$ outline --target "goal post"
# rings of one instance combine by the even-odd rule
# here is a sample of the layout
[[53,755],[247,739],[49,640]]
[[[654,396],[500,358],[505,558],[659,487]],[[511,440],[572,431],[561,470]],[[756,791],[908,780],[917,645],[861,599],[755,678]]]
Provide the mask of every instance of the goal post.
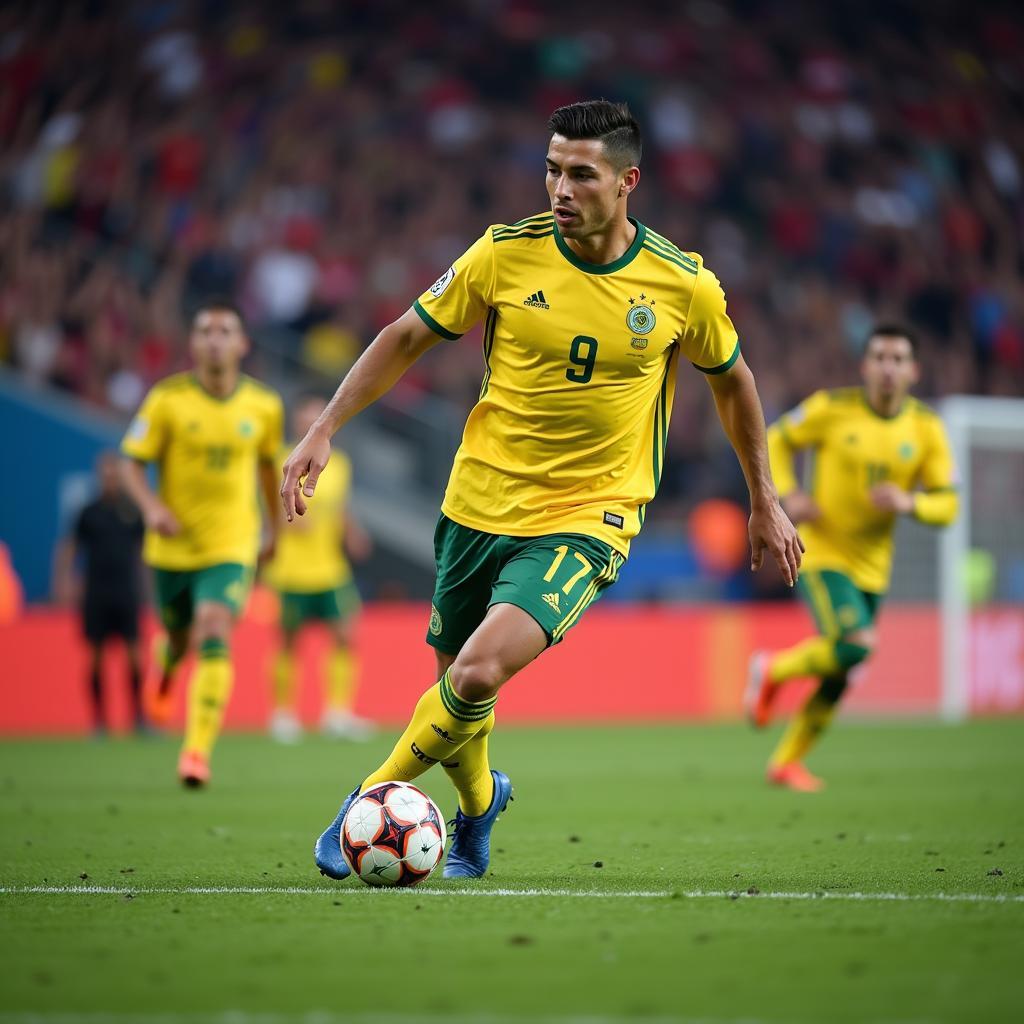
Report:
[[[978,694],[1003,695],[1008,709],[1024,695],[1024,611],[1020,589],[1024,582],[1024,399],[951,396],[940,403],[959,477],[960,511],[956,521],[942,532],[939,544],[939,589],[942,660],[941,715],[948,721],[963,721],[975,707]],[[990,658],[980,657],[981,634],[1009,638]]]

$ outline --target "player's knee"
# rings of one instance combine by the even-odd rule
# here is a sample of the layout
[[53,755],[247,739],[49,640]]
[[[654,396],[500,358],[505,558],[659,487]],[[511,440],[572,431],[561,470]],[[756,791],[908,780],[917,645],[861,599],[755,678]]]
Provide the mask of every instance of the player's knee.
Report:
[[197,611],[194,626],[197,644],[201,644],[207,640],[220,640],[225,642],[229,639],[233,623],[232,610],[225,605],[210,602],[201,606]]
[[847,688],[849,681],[847,674],[843,673],[822,678],[817,695],[830,704],[837,704],[841,699]]
[[510,675],[500,660],[492,656],[478,656],[466,658],[460,656],[451,666],[449,678],[456,694],[464,700],[474,703],[489,699],[494,696]]
[[848,671],[866,660],[873,654],[876,642],[874,630],[859,630],[843,637],[835,643],[835,651],[836,659],[843,670]]

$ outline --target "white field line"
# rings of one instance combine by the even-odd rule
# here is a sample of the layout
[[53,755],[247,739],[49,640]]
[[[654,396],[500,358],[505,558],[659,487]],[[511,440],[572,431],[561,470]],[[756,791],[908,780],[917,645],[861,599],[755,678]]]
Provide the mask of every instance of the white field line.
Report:
[[[646,1024],[770,1024],[761,1018],[744,1018],[657,1016],[623,1016],[574,1014],[562,1016],[529,1014],[515,1015],[506,1013],[442,1014],[342,1013],[320,1010],[291,1013],[250,1012],[239,1010],[228,1010],[215,1013],[156,1013],[50,1012],[0,1013],[0,1024],[125,1024],[426,1024],[431,1021],[446,1024],[624,1024],[628,1021]],[[887,1021],[886,1024],[932,1024],[928,1021]]]
[[199,895],[317,895],[354,898],[377,898],[386,893],[390,898],[435,897],[623,899],[740,899],[878,902],[1024,903],[1024,894],[928,893],[810,891],[806,892],[727,890],[646,890],[607,891],[536,888],[525,889],[427,888],[401,889],[372,889],[364,887],[314,887],[204,886],[148,887],[71,885],[0,886],[1,895]]

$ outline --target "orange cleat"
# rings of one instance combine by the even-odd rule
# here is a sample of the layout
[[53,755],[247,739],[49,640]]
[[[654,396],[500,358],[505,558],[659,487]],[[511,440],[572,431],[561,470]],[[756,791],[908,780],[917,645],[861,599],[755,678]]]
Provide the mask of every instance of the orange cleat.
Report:
[[149,723],[160,728],[168,728],[172,723],[174,712],[173,690],[169,688],[165,691],[161,691],[159,675],[147,680],[143,695],[143,708],[145,716]]
[[766,777],[770,784],[790,789],[794,791],[810,793],[819,792],[825,788],[825,782],[807,770],[799,760],[778,765],[769,766]]
[[178,763],[178,775],[182,783],[188,788],[199,788],[209,783],[211,775],[208,758],[200,753],[186,750],[181,753]]
[[768,672],[770,658],[767,652],[757,651],[752,654],[749,661],[747,685],[744,696],[744,707],[748,718],[754,727],[760,729],[768,725],[772,716],[772,705],[782,685],[770,680]]

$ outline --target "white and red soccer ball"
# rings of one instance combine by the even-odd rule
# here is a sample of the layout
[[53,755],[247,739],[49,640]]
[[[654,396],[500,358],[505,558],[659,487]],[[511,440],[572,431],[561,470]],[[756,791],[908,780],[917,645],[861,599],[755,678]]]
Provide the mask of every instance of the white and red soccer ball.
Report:
[[411,784],[397,781],[374,785],[358,796],[347,812],[341,832],[341,846],[344,857],[353,872],[370,886],[409,887],[424,881],[442,860],[445,842],[445,823],[438,806],[423,792]]

